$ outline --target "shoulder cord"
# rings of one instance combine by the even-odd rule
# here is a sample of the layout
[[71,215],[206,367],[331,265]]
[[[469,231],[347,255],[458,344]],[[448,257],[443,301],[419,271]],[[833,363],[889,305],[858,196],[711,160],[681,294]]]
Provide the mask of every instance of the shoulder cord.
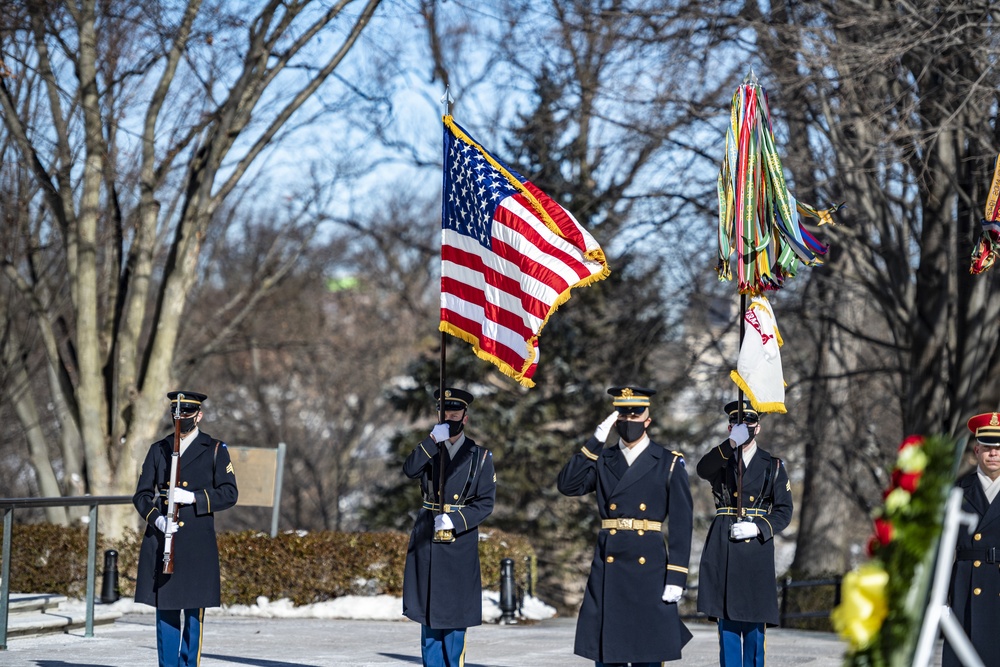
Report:
[[774,487],[772,482],[769,491],[766,495],[764,491],[768,488],[768,484],[772,479],[772,475],[775,481],[776,480],[777,472],[780,466],[781,462],[780,458],[774,457],[773,460],[774,461],[773,476],[771,466],[769,466],[765,475],[765,479],[762,485],[760,495],[755,503],[755,507],[760,507],[762,504],[765,498],[770,499],[770,505],[773,506],[773,501]]
[[[472,452],[473,457],[473,461],[470,467],[469,475],[460,498],[457,504],[464,504],[469,500],[473,500],[476,498],[469,498],[468,495],[471,489],[474,480],[477,476],[485,461],[485,458],[488,453],[479,446],[475,445]],[[480,456],[480,450],[484,450],[482,456]]]

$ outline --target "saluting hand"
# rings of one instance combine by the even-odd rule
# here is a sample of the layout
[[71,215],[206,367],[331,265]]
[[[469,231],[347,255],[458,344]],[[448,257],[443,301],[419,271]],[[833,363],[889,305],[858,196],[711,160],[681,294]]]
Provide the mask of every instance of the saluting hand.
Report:
[[598,425],[594,433],[594,438],[601,442],[606,441],[612,425],[618,420],[618,411],[614,411],[603,421]]

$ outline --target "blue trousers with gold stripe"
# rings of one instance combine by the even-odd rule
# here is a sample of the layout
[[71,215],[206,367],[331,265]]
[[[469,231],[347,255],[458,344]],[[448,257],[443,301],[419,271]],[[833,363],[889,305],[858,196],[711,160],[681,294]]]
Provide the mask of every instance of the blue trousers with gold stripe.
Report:
[[422,624],[421,629],[421,647],[423,667],[464,667],[465,663],[466,633],[466,628],[452,629],[434,629]]
[[184,610],[184,623],[181,622],[181,610],[156,610],[156,636],[159,667],[199,667],[201,654],[201,642],[203,634],[203,625],[204,609],[197,608]]
[[720,619],[718,623],[720,642],[720,667],[764,667],[765,661],[765,624]]

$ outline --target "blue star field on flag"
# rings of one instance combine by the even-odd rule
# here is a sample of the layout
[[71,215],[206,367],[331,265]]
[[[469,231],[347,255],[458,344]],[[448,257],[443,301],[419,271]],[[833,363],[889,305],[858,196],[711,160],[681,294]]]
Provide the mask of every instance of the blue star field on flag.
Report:
[[[493,167],[476,147],[456,138],[449,133],[445,133],[445,153],[443,227],[475,239],[485,248],[492,249],[491,227],[495,209],[502,200],[518,191],[503,174]],[[514,178],[524,179],[497,159]]]

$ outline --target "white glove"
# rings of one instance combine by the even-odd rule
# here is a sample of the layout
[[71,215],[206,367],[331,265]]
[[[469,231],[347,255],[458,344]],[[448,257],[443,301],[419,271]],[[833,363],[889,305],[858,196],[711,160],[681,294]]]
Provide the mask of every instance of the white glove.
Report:
[[606,441],[612,425],[617,421],[619,412],[615,411],[609,415],[606,419],[599,424],[594,433],[594,438],[601,442]]
[[448,424],[444,423],[440,423],[435,425],[430,434],[430,437],[437,443],[444,442],[450,438],[450,428]]
[[748,442],[750,438],[748,429],[745,423],[740,423],[732,427],[730,434],[730,438],[734,443],[734,447],[738,447]]
[[174,533],[178,531],[179,527],[175,522],[169,520],[167,516],[161,515],[156,518],[154,524],[158,530],[166,534]]
[[752,522],[746,521],[748,522],[738,522],[733,525],[731,532],[733,539],[738,540],[742,540],[756,538],[759,533],[759,528]]
[[173,491],[175,503],[186,504],[188,505],[195,504],[195,497],[193,492],[184,489],[176,488]]
[[682,598],[683,592],[683,588],[679,586],[667,584],[664,589],[664,591],[661,599],[667,603],[676,603]]
[[434,525],[435,531],[448,530],[452,530],[454,526],[453,522],[448,514],[436,514],[434,520]]

